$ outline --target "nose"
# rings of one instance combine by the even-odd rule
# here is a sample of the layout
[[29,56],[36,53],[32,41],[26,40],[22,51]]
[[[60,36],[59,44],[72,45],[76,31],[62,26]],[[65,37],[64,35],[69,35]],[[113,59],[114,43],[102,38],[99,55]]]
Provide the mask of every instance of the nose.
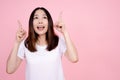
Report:
[[43,20],[41,19],[39,19],[38,23],[41,24],[43,23]]

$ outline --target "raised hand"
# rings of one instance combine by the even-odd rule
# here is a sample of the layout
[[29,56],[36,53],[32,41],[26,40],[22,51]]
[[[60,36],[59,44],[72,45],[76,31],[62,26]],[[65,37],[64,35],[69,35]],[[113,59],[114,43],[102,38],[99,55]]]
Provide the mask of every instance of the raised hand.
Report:
[[19,43],[24,40],[24,39],[26,36],[26,32],[22,27],[22,25],[18,19],[18,26],[19,26],[18,30],[16,34],[16,41]]
[[64,33],[65,29],[65,25],[62,19],[62,11],[59,15],[57,22],[55,23],[55,27],[59,32]]

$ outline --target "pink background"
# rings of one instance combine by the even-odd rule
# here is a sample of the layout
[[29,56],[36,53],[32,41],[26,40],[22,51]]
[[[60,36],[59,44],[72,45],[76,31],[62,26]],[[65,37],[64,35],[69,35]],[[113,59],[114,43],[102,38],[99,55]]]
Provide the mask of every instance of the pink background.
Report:
[[5,72],[6,65],[6,61],[14,42],[16,31],[18,27],[17,21],[18,19],[20,20],[22,24],[24,29],[28,30],[28,21],[30,14],[34,8],[39,7],[37,6],[42,6],[48,9],[50,12],[53,18],[54,22],[56,21],[60,12],[63,11],[63,19],[65,23],[73,41],[77,48],[79,57],[79,62],[74,64],[69,62],[64,56],[63,61],[63,65],[66,78],[66,80],[120,80],[120,0],[58,0],[18,0],[0,0],[0,80],[24,80],[25,74],[24,72],[25,68],[25,62],[24,60],[20,67],[15,73],[10,75]]

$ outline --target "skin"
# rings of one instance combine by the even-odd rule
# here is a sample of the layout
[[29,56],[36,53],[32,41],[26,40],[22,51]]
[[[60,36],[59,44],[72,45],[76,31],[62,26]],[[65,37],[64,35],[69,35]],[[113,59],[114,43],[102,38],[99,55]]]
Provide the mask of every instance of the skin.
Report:
[[[39,45],[43,45],[47,44],[46,40],[45,39],[45,35],[48,29],[48,20],[46,15],[44,11],[42,10],[37,10],[34,16],[33,25],[35,27],[33,27],[36,33],[39,35],[38,42]],[[44,27],[44,29],[42,30],[38,30],[37,28],[39,27],[40,28]]]
[[[13,49],[12,49],[7,61],[6,72],[10,74],[14,73],[17,69],[21,63],[22,62],[22,58],[21,60],[17,55],[18,49],[21,42],[25,39],[26,35],[26,31],[23,29],[21,24],[19,20],[18,22],[19,26],[19,28],[16,34],[16,39],[14,44]],[[63,34],[66,44],[67,49],[64,54],[65,54],[66,58],[70,61],[74,63],[78,61],[78,58],[77,51],[70,37],[68,32],[65,27],[65,25],[62,19],[62,13],[60,13],[60,15],[57,22],[56,22],[54,26],[57,31],[58,31],[62,34]],[[36,32],[39,36],[37,43],[37,44],[42,45],[47,45],[47,43],[45,39],[45,35],[48,29],[48,22],[46,14],[45,15],[44,11],[40,10],[37,10],[34,16],[33,24],[35,32]],[[39,30],[38,31],[37,27],[45,27],[43,28],[45,29],[41,30],[42,28]]]

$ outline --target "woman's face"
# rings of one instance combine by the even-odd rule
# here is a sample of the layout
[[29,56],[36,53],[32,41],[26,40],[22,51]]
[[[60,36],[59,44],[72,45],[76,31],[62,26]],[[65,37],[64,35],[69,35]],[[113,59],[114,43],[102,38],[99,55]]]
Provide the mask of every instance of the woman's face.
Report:
[[39,10],[36,11],[33,18],[33,27],[36,33],[40,36],[41,35],[45,35],[48,29],[48,18],[44,11],[39,9]]

